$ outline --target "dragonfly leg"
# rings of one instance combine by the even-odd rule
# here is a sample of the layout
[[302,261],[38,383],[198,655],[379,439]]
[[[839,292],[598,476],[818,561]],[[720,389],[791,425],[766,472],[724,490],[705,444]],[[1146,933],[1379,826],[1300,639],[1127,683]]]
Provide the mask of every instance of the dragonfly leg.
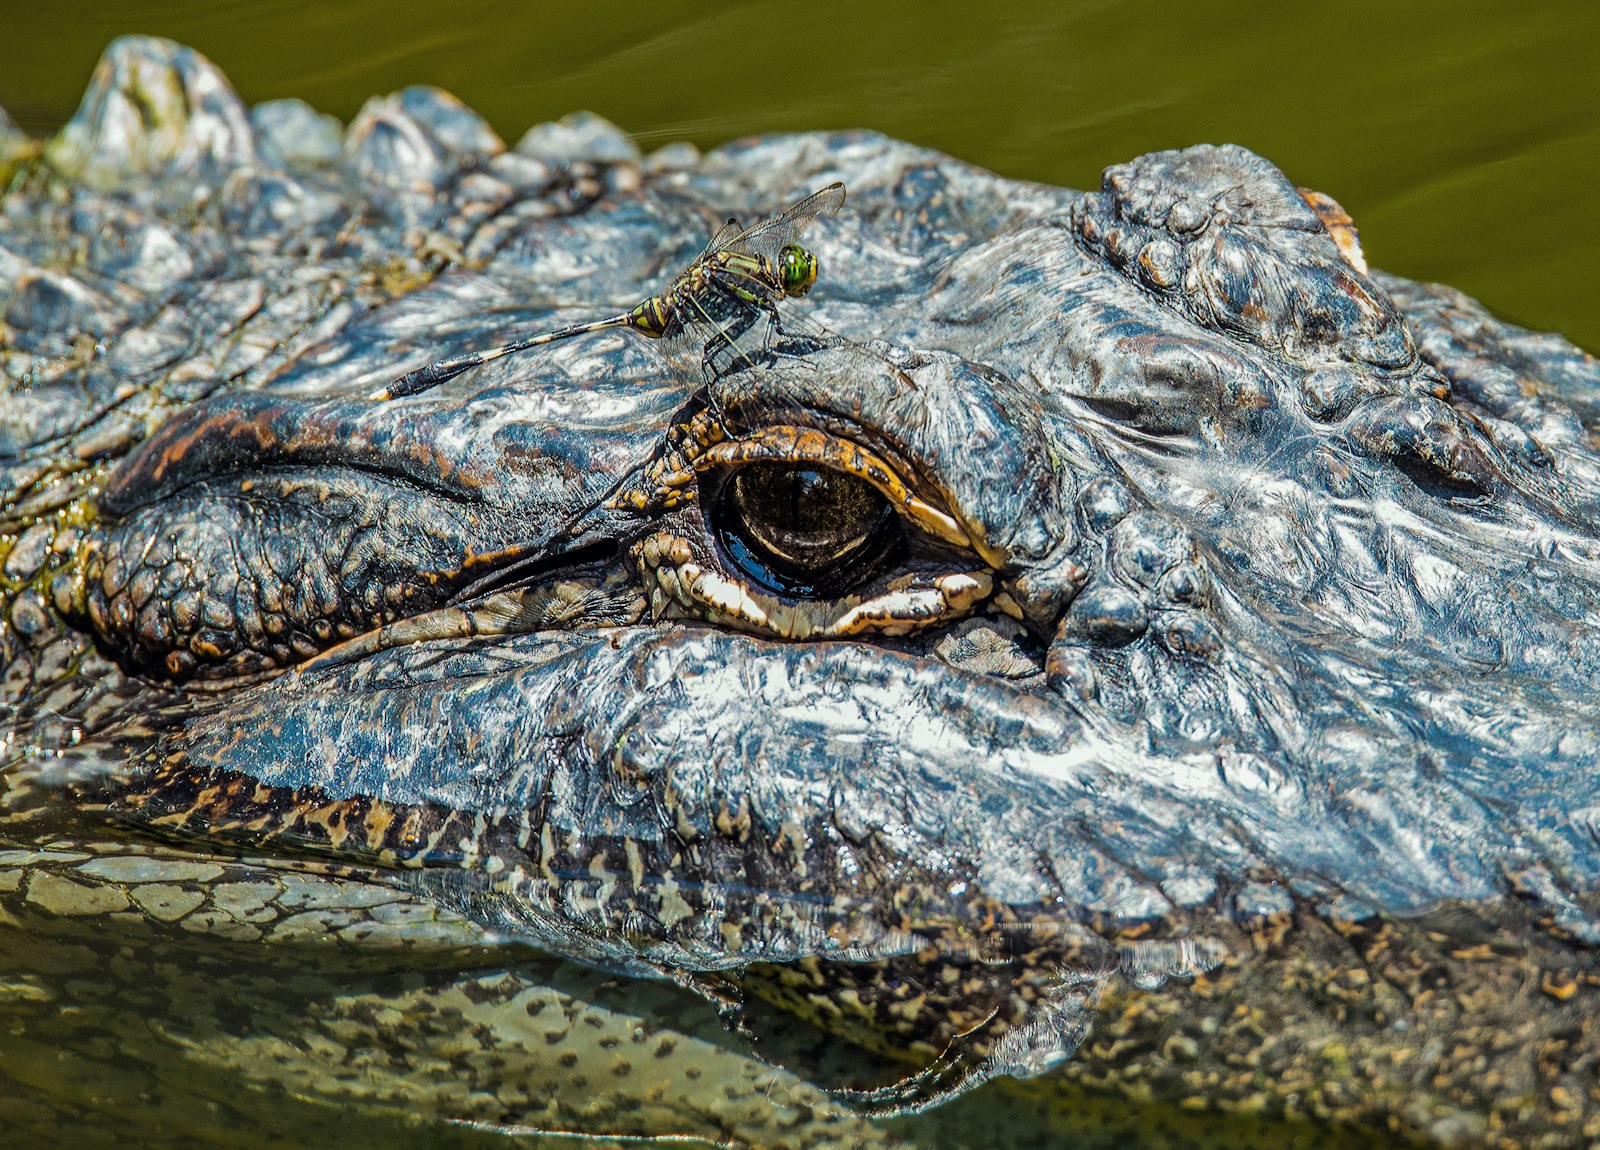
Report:
[[726,373],[730,365],[717,366],[723,361],[731,360],[733,364],[746,367],[753,366],[745,355],[739,344],[752,325],[753,319],[747,314],[738,314],[725,326],[719,327],[712,333],[705,346],[705,352],[702,363],[705,370],[719,376]]
[[747,338],[752,327],[759,323],[765,324],[756,354],[764,363],[770,358],[773,333],[776,326],[776,315],[773,308],[755,303],[745,302],[730,315],[727,323],[717,328],[707,342],[701,365],[708,409],[714,418],[722,421],[725,395],[720,387],[737,368],[754,369],[749,353],[751,341]]
[[[737,307],[729,308],[725,322],[713,326],[713,333],[707,341],[702,366],[708,383],[725,374],[734,367],[753,369],[755,365],[748,353],[753,349],[759,358],[765,358],[770,353],[773,333],[777,321],[776,312],[768,301],[750,301],[740,300]],[[746,337],[756,324],[765,321],[759,347],[754,347]]]

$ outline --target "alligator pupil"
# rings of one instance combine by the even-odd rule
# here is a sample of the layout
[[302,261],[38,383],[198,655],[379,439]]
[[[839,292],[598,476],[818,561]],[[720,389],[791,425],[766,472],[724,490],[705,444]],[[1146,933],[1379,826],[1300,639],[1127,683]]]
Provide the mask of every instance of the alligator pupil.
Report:
[[716,503],[715,526],[733,563],[748,577],[772,590],[792,595],[820,597],[840,593],[871,575],[899,539],[897,518],[886,499],[867,482],[838,470],[756,462],[739,468],[723,489],[722,498]]

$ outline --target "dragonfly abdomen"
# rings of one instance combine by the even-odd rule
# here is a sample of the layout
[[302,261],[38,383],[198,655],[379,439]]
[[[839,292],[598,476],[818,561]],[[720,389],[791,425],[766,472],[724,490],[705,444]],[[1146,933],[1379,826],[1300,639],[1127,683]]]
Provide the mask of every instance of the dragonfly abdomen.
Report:
[[653,295],[640,303],[628,313],[629,325],[642,334],[652,338],[659,338],[665,335],[672,318],[673,309],[669,307],[661,295]]

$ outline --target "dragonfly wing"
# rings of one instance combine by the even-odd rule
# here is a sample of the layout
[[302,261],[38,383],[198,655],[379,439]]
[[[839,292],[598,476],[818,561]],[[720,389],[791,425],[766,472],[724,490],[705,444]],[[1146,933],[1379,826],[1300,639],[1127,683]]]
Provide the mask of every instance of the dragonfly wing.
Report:
[[775,262],[781,249],[794,241],[810,222],[820,216],[833,216],[844,203],[846,190],[844,184],[836,182],[817,191],[795,204],[779,215],[759,222],[727,242],[723,246],[765,256],[769,260]]
[[721,285],[713,284],[710,291],[683,295],[677,302],[673,325],[659,345],[676,375],[693,387],[726,371],[730,364],[743,368],[752,368],[766,345],[766,327],[759,328],[762,337],[752,343],[750,334],[764,318],[770,325],[771,309],[741,298]]
[[725,222],[712,236],[706,246],[693,262],[698,263],[714,252],[721,250],[736,238],[742,234],[737,218],[729,216]]

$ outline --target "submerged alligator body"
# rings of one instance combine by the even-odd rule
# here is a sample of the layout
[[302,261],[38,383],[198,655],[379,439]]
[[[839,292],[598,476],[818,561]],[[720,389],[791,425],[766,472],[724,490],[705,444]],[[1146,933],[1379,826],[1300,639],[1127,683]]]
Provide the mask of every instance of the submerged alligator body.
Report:
[[[36,158],[22,140],[0,221],[5,731],[0,915],[89,955],[108,944],[95,913],[154,949],[209,930],[252,952],[306,906],[333,906],[342,954],[424,921],[423,982],[349,997],[353,1049],[399,1039],[371,1019],[425,985],[461,1011],[562,1012],[578,969],[503,956],[515,943],[721,1001],[796,1098],[721,1114],[685,1080],[646,1086],[618,1071],[614,1106],[534,1101],[543,1063],[496,1017],[470,1024],[483,1050],[472,1095],[414,1106],[486,1130],[682,1133],[796,1145],[917,1139],[916,1129],[866,1125],[850,1111],[915,1109],[1001,1074],[1025,1094],[1048,1128],[1068,1097],[1086,1114],[1211,1112],[1223,1143],[1259,1120],[1309,1120],[1327,1136],[1565,1146],[1600,1133],[1594,1030],[1600,667],[1600,365],[1562,340],[1507,326],[1458,293],[1370,272],[1345,213],[1239,147],[1197,147],[1112,167],[1094,194],[1016,183],[873,134],[801,136],[643,158],[610,127],[581,117],[531,133],[514,152],[448,96],[419,88],[370,104],[347,130],[288,101],[246,110],[205,60],[159,41],[113,45],[76,120]],[[427,361],[609,313],[671,278],[728,210],[756,218],[835,178],[850,186],[847,210],[807,235],[823,266],[816,290],[748,362],[689,379],[624,330],[505,357],[415,398],[372,403],[372,390]],[[655,1056],[670,1072],[698,1050],[743,1083],[756,1069],[679,1018]],[[826,1032],[896,1056],[886,1079],[805,1036]],[[422,1099],[416,1034],[385,1070]]]

